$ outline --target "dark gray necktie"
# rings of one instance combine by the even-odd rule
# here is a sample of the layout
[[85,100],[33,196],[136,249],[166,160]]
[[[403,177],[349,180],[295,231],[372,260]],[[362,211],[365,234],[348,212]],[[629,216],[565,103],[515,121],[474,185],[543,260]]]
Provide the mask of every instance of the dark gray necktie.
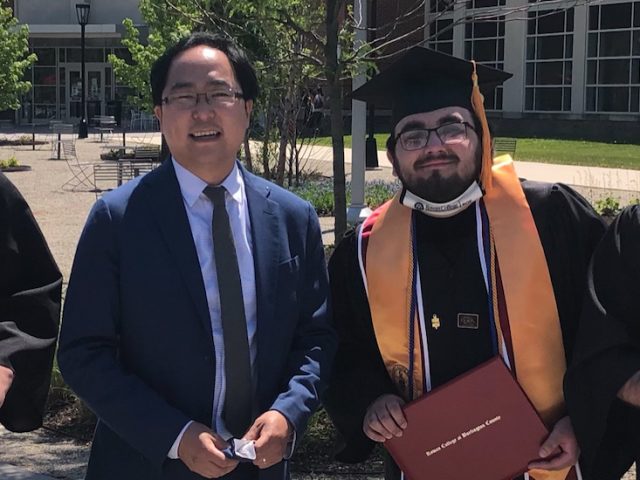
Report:
[[208,186],[204,192],[214,205],[212,225],[215,262],[218,282],[224,344],[226,390],[224,404],[223,416],[227,430],[236,438],[241,438],[251,425],[252,415],[252,391],[249,347],[240,273],[234,241],[225,204],[225,188]]

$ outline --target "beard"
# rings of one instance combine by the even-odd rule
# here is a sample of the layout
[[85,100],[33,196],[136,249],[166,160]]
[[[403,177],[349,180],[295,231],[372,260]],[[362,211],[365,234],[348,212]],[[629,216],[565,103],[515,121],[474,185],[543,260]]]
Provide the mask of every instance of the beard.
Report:
[[412,167],[413,172],[408,172],[403,171],[394,155],[395,170],[403,186],[412,193],[425,200],[435,203],[446,203],[456,198],[466,191],[473,182],[478,179],[480,171],[481,159],[481,152],[476,152],[475,167],[471,173],[463,176],[457,172],[445,177],[438,170],[434,170],[429,177],[424,178],[416,168],[428,162],[438,160],[455,161],[459,164],[461,159],[455,154],[450,152],[433,155],[425,155],[418,158]]

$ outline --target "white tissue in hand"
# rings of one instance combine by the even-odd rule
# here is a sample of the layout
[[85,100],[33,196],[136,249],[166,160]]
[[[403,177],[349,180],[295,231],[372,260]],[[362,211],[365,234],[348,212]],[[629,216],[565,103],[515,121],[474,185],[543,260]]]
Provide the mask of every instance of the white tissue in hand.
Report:
[[234,450],[237,457],[244,458],[250,460],[256,460],[255,442],[251,440],[241,439],[233,439],[234,445]]

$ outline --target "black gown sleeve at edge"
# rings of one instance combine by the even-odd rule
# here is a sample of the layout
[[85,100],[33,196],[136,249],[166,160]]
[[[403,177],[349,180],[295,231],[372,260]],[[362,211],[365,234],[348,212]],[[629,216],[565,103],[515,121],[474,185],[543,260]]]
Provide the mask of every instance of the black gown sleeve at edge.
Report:
[[365,436],[362,427],[364,416],[369,405],[382,394],[395,393],[395,389],[386,371],[376,343],[364,286],[359,269],[356,244],[357,238],[354,231],[350,231],[337,246],[329,262],[329,272],[331,288],[333,312],[333,325],[337,332],[339,340],[338,350],[334,362],[330,385],[323,400],[326,409],[340,435],[340,446],[335,458],[340,461],[350,463],[363,461],[368,457],[375,444]]
[[60,315],[62,277],[37,224],[27,204],[16,188],[0,173],[0,364],[14,370],[14,380],[0,411],[0,422],[8,429],[14,431],[30,431],[41,426],[46,398],[48,393]]
[[565,394],[575,431],[583,453],[583,473],[586,480],[598,480],[619,479],[635,460],[639,460],[640,444],[640,410],[632,407],[617,399],[617,391],[634,373],[640,370],[640,207],[634,206],[624,210],[608,229],[596,251],[589,269],[587,293],[572,365],[565,378]]

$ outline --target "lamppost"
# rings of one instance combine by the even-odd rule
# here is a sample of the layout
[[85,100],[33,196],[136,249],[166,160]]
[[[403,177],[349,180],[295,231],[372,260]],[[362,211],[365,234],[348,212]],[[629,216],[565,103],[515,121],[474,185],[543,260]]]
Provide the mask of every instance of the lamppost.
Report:
[[[367,130],[368,136],[366,140],[366,168],[370,169],[374,168],[378,168],[377,145],[375,137],[375,106],[371,102],[368,106]],[[377,26],[377,0],[372,0],[370,14],[369,13],[370,42],[374,42],[376,38]]]
[[90,10],[90,4],[86,3],[80,3],[76,5],[77,20],[81,27],[81,118],[79,126],[79,131],[78,138],[83,139],[88,137],[88,130],[86,114],[86,100],[85,79],[86,75],[85,68],[85,27],[88,22]]

